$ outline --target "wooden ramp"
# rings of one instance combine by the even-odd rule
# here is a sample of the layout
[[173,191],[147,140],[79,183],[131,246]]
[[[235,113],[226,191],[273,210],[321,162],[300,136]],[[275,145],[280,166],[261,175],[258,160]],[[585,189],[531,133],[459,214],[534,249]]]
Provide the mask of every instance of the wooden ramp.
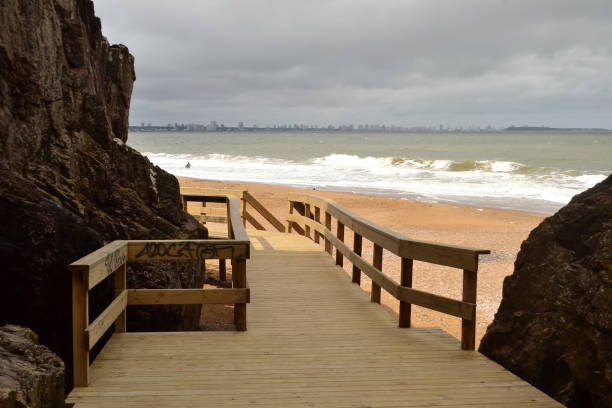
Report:
[[79,407],[240,407],[249,406],[272,407],[421,407],[438,406],[461,407],[557,407],[561,405],[477,352],[460,350],[459,341],[437,328],[398,329],[396,320],[378,304],[371,303],[369,298],[332,259],[321,247],[301,236],[265,231],[249,231],[252,254],[247,266],[251,295],[248,311],[248,332],[232,332],[116,333],[91,366],[89,387],[75,388],[67,400]]

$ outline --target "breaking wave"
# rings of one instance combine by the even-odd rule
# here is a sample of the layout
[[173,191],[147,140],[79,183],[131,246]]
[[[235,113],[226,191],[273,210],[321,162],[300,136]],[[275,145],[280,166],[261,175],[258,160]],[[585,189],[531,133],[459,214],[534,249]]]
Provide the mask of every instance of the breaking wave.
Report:
[[[514,203],[518,200],[530,200],[550,203],[545,212],[549,212],[565,204],[575,195],[592,186],[606,177],[604,173],[589,173],[572,170],[563,171],[558,169],[531,166],[509,161],[486,160],[476,161],[428,160],[399,157],[365,157],[343,154],[332,154],[303,161],[297,161],[275,158],[217,154],[198,155],[184,154],[144,153],[153,163],[176,175],[208,179],[279,184],[311,188],[332,189],[387,194],[433,200],[454,201],[462,203],[481,203],[489,199],[493,207],[518,208]],[[189,169],[185,167],[187,161],[192,165]]]

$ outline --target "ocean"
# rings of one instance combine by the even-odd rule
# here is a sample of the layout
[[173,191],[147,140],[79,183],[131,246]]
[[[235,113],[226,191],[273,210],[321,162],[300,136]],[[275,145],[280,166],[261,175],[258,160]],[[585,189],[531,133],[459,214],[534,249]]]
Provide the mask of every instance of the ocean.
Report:
[[436,202],[444,202],[498,208],[525,210],[549,214],[566,204],[575,195],[596,184],[612,172],[612,132],[468,132],[401,133],[330,132],[261,132],[130,132],[127,144],[143,153],[153,163],[175,175],[206,179],[250,182],[283,185],[313,189],[344,191],[373,194]]

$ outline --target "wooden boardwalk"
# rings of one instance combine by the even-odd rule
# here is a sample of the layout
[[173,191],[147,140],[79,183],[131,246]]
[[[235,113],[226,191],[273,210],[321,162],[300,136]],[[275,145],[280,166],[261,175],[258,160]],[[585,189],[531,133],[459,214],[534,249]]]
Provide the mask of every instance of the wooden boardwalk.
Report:
[[437,328],[398,329],[397,320],[359,288],[321,247],[301,236],[265,231],[249,231],[252,252],[246,268],[252,297],[248,309],[248,332],[232,332],[116,333],[91,366],[89,387],[74,388],[68,399],[76,408],[99,407],[335,407],[420,407],[438,406],[461,407],[557,407],[561,405],[477,352],[460,350],[459,341]]

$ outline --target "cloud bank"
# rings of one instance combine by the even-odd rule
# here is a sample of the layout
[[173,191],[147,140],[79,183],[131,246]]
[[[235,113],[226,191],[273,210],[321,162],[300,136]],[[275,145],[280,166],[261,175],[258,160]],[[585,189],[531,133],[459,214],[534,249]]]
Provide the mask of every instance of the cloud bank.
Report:
[[136,57],[136,79],[130,121],[161,124],[175,121],[205,123],[211,120],[232,125],[238,122],[262,125],[303,123],[307,124],[378,123],[407,126],[424,125],[542,125],[576,127],[612,127],[612,1],[506,0],[349,0],[183,0],[177,1],[99,0],[94,3],[105,33],[112,43],[125,43]]

